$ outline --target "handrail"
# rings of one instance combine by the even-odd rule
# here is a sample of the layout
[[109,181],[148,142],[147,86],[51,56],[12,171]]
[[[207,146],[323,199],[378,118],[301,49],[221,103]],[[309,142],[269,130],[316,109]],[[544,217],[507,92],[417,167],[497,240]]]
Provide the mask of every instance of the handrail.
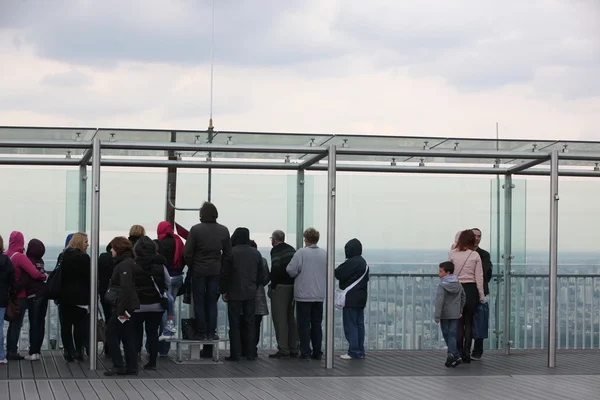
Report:
[[167,201],[170,207],[177,211],[198,211],[198,212],[202,209],[198,208],[190,208],[176,207],[171,200],[171,183],[168,184],[167,193]]

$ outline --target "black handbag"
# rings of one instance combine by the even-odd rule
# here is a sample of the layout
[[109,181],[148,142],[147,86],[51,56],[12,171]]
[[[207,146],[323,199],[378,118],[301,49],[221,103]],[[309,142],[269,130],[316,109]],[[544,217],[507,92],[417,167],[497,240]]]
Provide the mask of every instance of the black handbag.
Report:
[[45,287],[45,297],[48,299],[57,300],[60,296],[61,287],[62,283],[62,256],[60,256],[56,268],[51,272],[47,280]]
[[104,300],[111,305],[112,308],[116,308],[121,289],[119,286],[114,285],[110,285],[107,291],[104,296]]
[[9,295],[9,299],[8,304],[5,311],[4,320],[10,322],[18,320],[21,312],[20,302],[15,291],[11,291]]
[[188,319],[181,319],[181,325],[182,339],[185,340],[192,340],[195,334],[195,320],[194,318],[190,318]]

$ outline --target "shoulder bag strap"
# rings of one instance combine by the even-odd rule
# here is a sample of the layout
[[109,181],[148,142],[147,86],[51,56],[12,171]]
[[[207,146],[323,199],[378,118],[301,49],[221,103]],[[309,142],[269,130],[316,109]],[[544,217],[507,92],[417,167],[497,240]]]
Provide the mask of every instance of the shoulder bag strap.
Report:
[[346,293],[348,292],[356,286],[366,275],[369,269],[369,267],[367,264],[365,271],[362,276],[345,289],[344,292]]
[[466,263],[472,254],[473,252],[471,249],[471,251],[465,260],[459,272],[455,272],[455,276],[457,276],[458,277],[460,272],[462,272],[462,270],[466,264]]

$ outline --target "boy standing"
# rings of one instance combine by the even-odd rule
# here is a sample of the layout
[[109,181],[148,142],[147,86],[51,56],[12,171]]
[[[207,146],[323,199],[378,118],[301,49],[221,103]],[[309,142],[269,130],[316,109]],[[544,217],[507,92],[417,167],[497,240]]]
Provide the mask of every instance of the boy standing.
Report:
[[462,286],[454,274],[454,263],[447,261],[440,264],[438,275],[443,281],[438,285],[435,307],[435,322],[440,323],[443,336],[448,348],[448,355],[445,367],[455,367],[463,362],[457,348],[457,331],[459,319],[462,317],[462,311],[466,301],[466,296]]

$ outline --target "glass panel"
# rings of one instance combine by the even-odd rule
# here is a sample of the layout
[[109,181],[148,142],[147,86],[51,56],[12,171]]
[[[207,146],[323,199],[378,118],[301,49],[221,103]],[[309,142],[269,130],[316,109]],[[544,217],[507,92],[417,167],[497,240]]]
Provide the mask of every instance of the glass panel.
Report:
[[503,186],[504,182],[503,178],[497,177],[490,180],[491,192],[490,198],[491,202],[490,218],[491,222],[490,237],[490,253],[493,266],[493,280],[489,283],[490,293],[489,303],[490,307],[490,327],[488,345],[490,349],[501,349],[503,340],[502,329],[503,331],[503,325],[504,283],[503,275],[504,267],[502,255],[504,250],[504,216],[503,212],[504,206],[504,193]]
[[511,293],[511,339],[513,343],[512,347],[518,349],[527,348],[527,345],[533,340],[532,331],[529,327],[533,325],[531,310],[541,307],[541,304],[535,304],[531,291],[534,287],[529,287],[524,276],[528,273],[526,261],[527,260],[526,247],[526,203],[527,183],[525,179],[513,179],[512,183],[514,186],[511,192],[512,196],[511,224],[512,228],[510,233],[511,241]]
[[0,126],[0,139],[25,140],[72,140],[91,141],[97,129],[87,128],[53,128],[19,127],[4,127]]

